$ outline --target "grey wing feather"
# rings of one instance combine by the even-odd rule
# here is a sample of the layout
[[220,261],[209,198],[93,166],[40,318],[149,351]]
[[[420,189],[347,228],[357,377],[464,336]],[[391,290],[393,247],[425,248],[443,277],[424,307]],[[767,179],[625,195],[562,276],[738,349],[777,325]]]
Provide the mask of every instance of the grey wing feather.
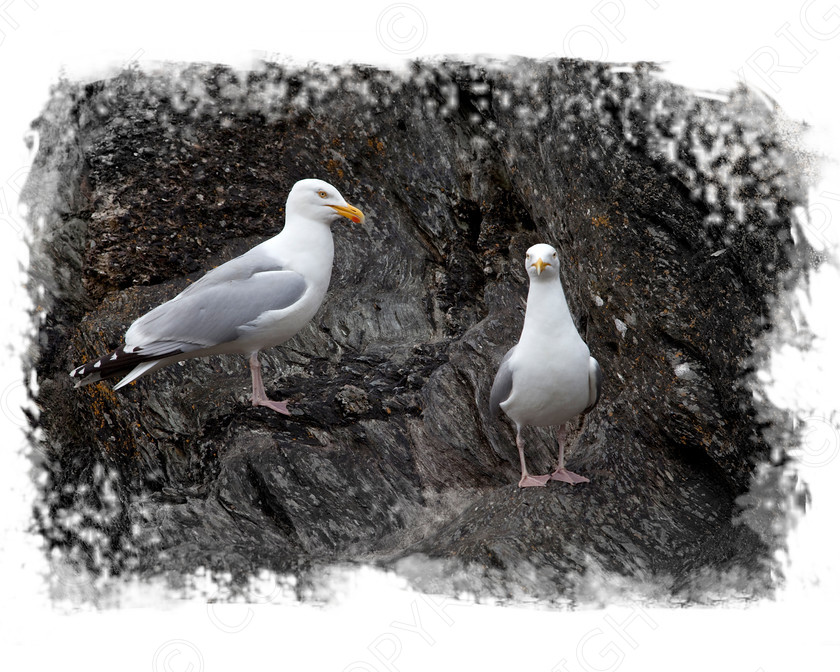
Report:
[[234,340],[240,335],[240,330],[266,312],[288,308],[302,297],[307,287],[305,279],[296,272],[288,270],[267,270],[253,273],[246,277],[220,273],[214,278],[209,274],[170,301],[159,306],[137,320],[126,333],[126,346],[146,346],[160,342],[178,343],[194,349],[214,346]]
[[500,410],[500,404],[506,400],[510,395],[512,389],[513,379],[513,372],[509,362],[510,359],[515,350],[516,345],[504,355],[491,388],[489,406],[491,417],[495,418],[498,414]]
[[603,375],[599,364],[595,358],[590,357],[589,368],[589,403],[584,412],[587,412],[594,408],[600,398],[602,389],[603,379]]
[[256,274],[264,272],[285,270],[283,264],[258,246],[245,253],[209,271],[205,275],[182,291],[176,298],[182,298],[220,284],[233,281],[247,280]]

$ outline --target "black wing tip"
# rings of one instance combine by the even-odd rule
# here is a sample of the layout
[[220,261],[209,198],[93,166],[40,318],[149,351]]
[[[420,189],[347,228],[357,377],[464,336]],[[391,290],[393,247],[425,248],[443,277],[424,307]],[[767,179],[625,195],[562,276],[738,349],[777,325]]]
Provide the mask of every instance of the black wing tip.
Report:
[[102,364],[111,357],[112,353],[92,362],[88,362],[72,370],[69,375],[75,384],[74,387],[77,388],[85,386],[119,374],[119,371],[113,369],[109,372],[107,367]]
[[141,361],[145,359],[134,351],[126,352],[124,345],[96,360],[86,363],[73,369],[69,375],[75,382],[76,388],[128,373]]
[[143,354],[144,347],[135,346],[126,351],[126,346],[121,346],[110,353],[94,361],[86,363],[72,370],[69,375],[76,381],[76,387],[80,387],[103,380],[119,376],[127,375],[140,364],[150,361],[163,359],[183,352],[183,348],[177,347],[168,343],[163,343],[166,347],[154,350],[154,354]]
[[74,388],[76,389],[97,382],[102,379],[101,376],[94,374],[85,375],[76,369],[69,374],[74,383]]

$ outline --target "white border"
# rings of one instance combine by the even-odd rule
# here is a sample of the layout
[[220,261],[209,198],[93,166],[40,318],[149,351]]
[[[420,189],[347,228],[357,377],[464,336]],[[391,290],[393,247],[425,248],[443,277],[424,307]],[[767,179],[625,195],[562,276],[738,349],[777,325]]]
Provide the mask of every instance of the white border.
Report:
[[[3,306],[15,350],[0,360],[4,447],[0,454],[2,533],[0,540],[0,633],[6,660],[26,661],[39,669],[211,670],[247,666],[336,670],[520,669],[549,671],[603,669],[708,669],[714,665],[746,672],[799,669],[819,670],[836,660],[840,638],[830,619],[838,597],[835,525],[838,459],[809,470],[814,508],[794,535],[789,588],[778,602],[744,610],[735,608],[674,611],[620,607],[572,613],[453,604],[413,593],[394,577],[369,570],[336,574],[335,586],[343,596],[330,606],[253,604],[212,607],[191,602],[176,605],[151,589],[127,590],[130,608],[74,613],[48,605],[37,573],[46,569],[35,540],[24,534],[32,494],[18,407],[23,401],[19,358],[27,325],[17,263],[28,259],[9,201],[32,159],[21,139],[48,97],[48,88],[61,71],[73,79],[93,80],[130,61],[212,61],[244,66],[261,56],[298,62],[363,62],[399,67],[405,58],[451,54],[523,55],[670,61],[672,77],[711,92],[742,78],[773,96],[790,115],[814,125],[813,144],[838,157],[837,64],[840,60],[840,8],[832,2],[801,0],[778,7],[777,3],[720,1],[687,4],[674,0],[588,0],[577,5],[524,0],[478,11],[474,2],[347,3],[335,1],[269,4],[253,1],[197,3],[151,0],[122,7],[111,1],[5,0],[0,7],[0,188],[0,208],[7,225],[0,227],[0,266],[6,274]],[[835,366],[837,274],[830,268],[816,276],[805,315],[824,340],[806,357],[781,350],[766,378],[778,400],[816,410],[814,415],[837,427],[832,405],[840,396],[829,366]],[[814,243],[839,243],[836,171],[814,190],[813,220],[806,232]]]

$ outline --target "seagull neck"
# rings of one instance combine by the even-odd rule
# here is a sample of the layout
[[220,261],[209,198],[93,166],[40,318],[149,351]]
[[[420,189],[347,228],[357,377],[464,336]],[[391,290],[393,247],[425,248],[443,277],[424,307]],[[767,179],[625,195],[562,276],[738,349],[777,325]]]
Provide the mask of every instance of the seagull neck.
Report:
[[326,265],[331,268],[334,251],[334,247],[332,234],[328,225],[314,224],[310,222],[287,223],[283,230],[269,242],[287,259],[307,259],[311,258],[319,260],[319,265]]
[[[563,288],[558,277],[549,281],[532,281],[529,288],[525,321],[525,329],[530,322],[538,322],[544,326],[547,320],[560,327],[574,324],[568,306]],[[539,329],[533,333],[539,333]]]

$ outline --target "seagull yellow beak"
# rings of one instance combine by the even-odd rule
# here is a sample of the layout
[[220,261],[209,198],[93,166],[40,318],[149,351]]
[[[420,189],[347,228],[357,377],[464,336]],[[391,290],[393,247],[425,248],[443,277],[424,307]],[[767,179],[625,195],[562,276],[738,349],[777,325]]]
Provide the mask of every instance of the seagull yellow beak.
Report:
[[544,262],[542,258],[538,258],[531,266],[536,267],[538,275],[541,274],[545,267],[550,266],[550,263]]
[[339,214],[349,219],[355,223],[363,223],[365,219],[364,214],[359,209],[349,205],[344,206],[328,205],[332,208]]

